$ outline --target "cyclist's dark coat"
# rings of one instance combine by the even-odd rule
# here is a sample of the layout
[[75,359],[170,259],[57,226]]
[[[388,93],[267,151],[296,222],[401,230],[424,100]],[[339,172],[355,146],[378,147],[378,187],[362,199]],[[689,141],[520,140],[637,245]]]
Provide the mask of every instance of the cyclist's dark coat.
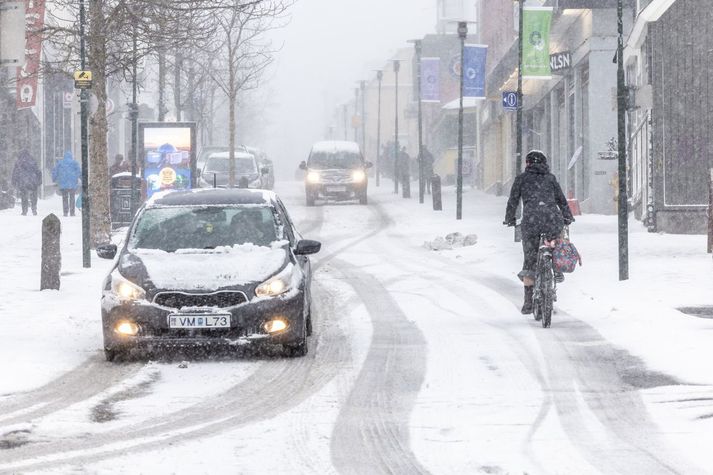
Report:
[[522,235],[530,237],[538,237],[543,233],[552,239],[561,233],[565,222],[569,223],[574,221],[573,217],[564,194],[554,175],[549,172],[549,167],[545,164],[529,164],[523,173],[517,176],[513,184],[507,205],[505,222],[514,224],[516,210],[521,198],[523,203]]

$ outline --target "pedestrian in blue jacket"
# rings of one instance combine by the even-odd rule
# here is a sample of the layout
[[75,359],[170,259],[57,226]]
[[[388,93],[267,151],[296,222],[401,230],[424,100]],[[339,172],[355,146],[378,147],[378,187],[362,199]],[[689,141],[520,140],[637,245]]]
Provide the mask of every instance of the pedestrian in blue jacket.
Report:
[[72,152],[66,151],[63,159],[57,162],[52,172],[52,179],[58,186],[61,192],[63,201],[63,210],[64,216],[70,215],[75,216],[75,194],[81,174],[81,170],[77,161],[73,159]]
[[27,150],[23,150],[18,154],[18,158],[14,166],[11,179],[12,184],[19,192],[21,199],[22,211],[22,215],[26,215],[29,207],[31,207],[33,215],[37,215],[38,188],[42,182],[41,172],[38,166]]

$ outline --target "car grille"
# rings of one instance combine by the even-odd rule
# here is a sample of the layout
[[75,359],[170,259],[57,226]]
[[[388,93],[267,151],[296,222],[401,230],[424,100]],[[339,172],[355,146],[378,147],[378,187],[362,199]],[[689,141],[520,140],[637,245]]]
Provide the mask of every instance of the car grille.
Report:
[[351,174],[340,172],[321,172],[321,179],[322,183],[329,184],[346,184],[352,182]]
[[247,302],[247,297],[244,292],[236,291],[221,291],[207,294],[201,294],[178,292],[162,292],[157,294],[154,298],[154,303],[162,306],[179,309],[186,307],[211,307],[224,308],[238,305]]

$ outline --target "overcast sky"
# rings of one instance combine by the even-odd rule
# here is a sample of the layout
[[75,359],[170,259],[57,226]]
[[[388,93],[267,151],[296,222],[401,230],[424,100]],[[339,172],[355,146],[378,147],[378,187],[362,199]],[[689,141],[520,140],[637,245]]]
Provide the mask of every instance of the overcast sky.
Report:
[[278,168],[291,168],[306,158],[311,143],[321,138],[334,105],[351,98],[358,79],[369,79],[375,74],[371,70],[380,66],[400,47],[408,46],[406,41],[434,31],[436,22],[436,0],[298,0],[292,11],[292,20],[286,28],[276,34],[276,42],[284,43],[283,49],[278,53],[269,84],[270,138],[264,147],[276,162]]

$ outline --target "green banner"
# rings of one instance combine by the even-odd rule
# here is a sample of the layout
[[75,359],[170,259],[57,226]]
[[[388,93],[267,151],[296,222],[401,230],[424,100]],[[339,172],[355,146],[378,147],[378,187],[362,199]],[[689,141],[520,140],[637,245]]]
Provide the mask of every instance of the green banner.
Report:
[[551,7],[525,7],[523,18],[523,77],[530,78],[550,78],[551,74],[549,57],[550,29],[553,10]]

